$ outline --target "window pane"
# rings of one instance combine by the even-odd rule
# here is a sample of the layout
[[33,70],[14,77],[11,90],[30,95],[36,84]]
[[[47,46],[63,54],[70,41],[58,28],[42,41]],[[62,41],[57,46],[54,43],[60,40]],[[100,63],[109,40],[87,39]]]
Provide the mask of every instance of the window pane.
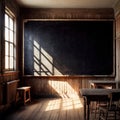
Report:
[[8,16],[9,15],[5,14],[5,26],[8,27]]
[[14,22],[14,17],[12,13],[11,15],[11,11],[7,9],[6,8],[5,19],[5,69],[8,70],[13,70],[14,66],[17,66],[15,65],[16,63],[16,58],[14,57],[17,57],[13,55],[16,55],[13,53],[16,53],[16,46],[14,46],[16,42],[15,40],[16,40],[14,36],[16,35],[16,31],[14,31],[14,27],[15,23]]
[[10,56],[13,56],[13,44],[10,44]]
[[10,68],[13,69],[13,57],[10,57]]
[[5,28],[5,40],[9,41],[8,40],[9,36],[9,32],[7,28]]
[[13,42],[13,31],[10,31],[10,42]]
[[9,50],[8,46],[8,42],[5,42],[5,55],[8,55],[8,48]]
[[13,21],[10,17],[10,29],[13,30]]
[[5,55],[5,69],[8,69],[9,67],[8,60],[9,60],[7,55],[6,57]]

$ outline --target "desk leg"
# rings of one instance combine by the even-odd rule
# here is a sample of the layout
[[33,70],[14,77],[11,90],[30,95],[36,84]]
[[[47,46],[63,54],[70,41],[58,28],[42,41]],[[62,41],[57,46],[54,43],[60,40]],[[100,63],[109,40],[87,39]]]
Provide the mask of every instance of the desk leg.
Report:
[[90,112],[89,103],[87,103],[87,120],[89,120],[90,116]]
[[86,120],[86,98],[84,96],[84,120]]

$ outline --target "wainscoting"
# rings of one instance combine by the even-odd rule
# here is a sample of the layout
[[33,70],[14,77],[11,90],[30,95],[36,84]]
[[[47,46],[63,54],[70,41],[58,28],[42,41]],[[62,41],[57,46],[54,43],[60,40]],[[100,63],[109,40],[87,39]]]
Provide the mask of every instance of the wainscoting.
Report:
[[79,96],[79,90],[82,88],[88,88],[90,87],[89,82],[89,80],[112,80],[115,78],[100,78],[96,77],[98,78],[88,77],[90,78],[82,77],[69,77],[65,76],[55,77],[56,76],[52,77],[48,77],[32,76],[24,76],[22,79],[22,84],[27,86],[31,86],[31,92],[32,96],[34,96],[39,97],[37,96],[44,97],[55,97],[68,98],[72,98],[76,96]]

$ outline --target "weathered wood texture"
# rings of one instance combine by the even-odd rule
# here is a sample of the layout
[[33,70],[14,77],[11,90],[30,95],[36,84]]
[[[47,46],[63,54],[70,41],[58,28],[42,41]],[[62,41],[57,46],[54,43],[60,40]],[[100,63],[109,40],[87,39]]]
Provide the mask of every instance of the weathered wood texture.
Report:
[[5,5],[5,1],[3,0],[1,1],[0,2],[0,75],[2,73],[3,69],[4,58],[2,57],[4,53],[3,50],[4,52],[4,40],[3,42],[4,34],[4,15]]
[[88,77],[89,78],[85,77],[67,77],[63,76],[59,77],[48,77],[32,76],[24,76],[22,79],[22,84],[27,86],[31,86],[31,92],[32,96],[40,97],[38,96],[44,97],[42,96],[47,97],[58,97],[67,98],[71,98],[75,95],[79,95],[79,89],[82,88],[88,88],[90,87],[89,82],[89,80],[113,80],[113,78],[110,78],[106,77],[108,78]]
[[18,86],[19,80],[12,80],[14,81],[7,82],[6,85],[6,93],[7,93],[6,97],[6,101],[9,105],[9,103],[14,103],[16,98],[16,91]]
[[0,76],[0,109],[2,104],[3,105],[5,106],[7,102],[6,103],[7,99],[7,91],[6,86],[7,82],[12,82],[10,81],[17,80],[19,77],[19,72],[10,72],[12,73],[8,73],[1,75]]
[[[120,79],[120,66],[119,68],[120,64],[120,13],[117,17],[116,15],[116,79],[119,83],[120,81],[119,82]],[[120,87],[119,85],[118,87]]]
[[9,0],[5,0],[5,4],[7,8],[8,7],[15,15],[17,19],[19,16],[18,12],[19,14],[19,6],[17,2],[15,1],[17,0],[11,0],[13,1]]
[[[83,98],[76,98],[72,99],[66,98],[68,99],[54,98],[42,98],[40,99],[35,99],[30,103],[28,103],[24,106],[16,107],[16,109],[12,108],[8,112],[8,113],[0,115],[0,118],[3,120],[84,120],[84,117]],[[96,114],[96,118],[95,115],[95,113],[93,109],[94,109],[94,104],[92,103],[90,108],[91,108],[92,111],[90,113],[90,120],[98,120],[99,114],[99,113]]]
[[116,26],[116,82],[117,80],[119,84],[118,85],[119,89],[120,87],[120,1],[118,1],[115,6],[114,10],[115,12]]
[[56,9],[47,9],[33,8],[35,9],[27,8],[22,8],[21,11],[21,15],[23,18],[24,19],[113,19],[114,17],[114,13],[113,9],[109,8],[111,9],[83,9],[77,8],[79,9],[58,9],[60,8]]
[[[4,116],[0,117],[1,118],[5,120],[84,120],[83,118],[84,114],[83,109],[83,100],[82,98],[78,99],[74,98],[75,99],[58,99],[55,98],[51,99],[43,99],[33,100],[32,103],[28,104],[25,106],[18,108],[14,111],[13,109],[13,112],[9,112],[9,114]],[[90,120],[94,120],[95,118],[94,112],[93,114],[91,114]]]
[[118,0],[114,6],[114,12],[115,16],[119,15],[120,13],[120,1]]
[[119,15],[116,16],[116,39],[120,40],[120,12]]

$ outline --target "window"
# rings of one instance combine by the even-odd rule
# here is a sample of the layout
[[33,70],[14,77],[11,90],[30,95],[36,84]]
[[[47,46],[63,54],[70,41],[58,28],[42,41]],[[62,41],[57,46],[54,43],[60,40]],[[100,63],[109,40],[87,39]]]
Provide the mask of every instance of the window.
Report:
[[5,70],[6,70],[10,71],[15,70],[16,64],[16,43],[15,45],[16,41],[15,36],[16,36],[15,25],[15,18],[11,11],[10,12],[7,8],[5,14]]

